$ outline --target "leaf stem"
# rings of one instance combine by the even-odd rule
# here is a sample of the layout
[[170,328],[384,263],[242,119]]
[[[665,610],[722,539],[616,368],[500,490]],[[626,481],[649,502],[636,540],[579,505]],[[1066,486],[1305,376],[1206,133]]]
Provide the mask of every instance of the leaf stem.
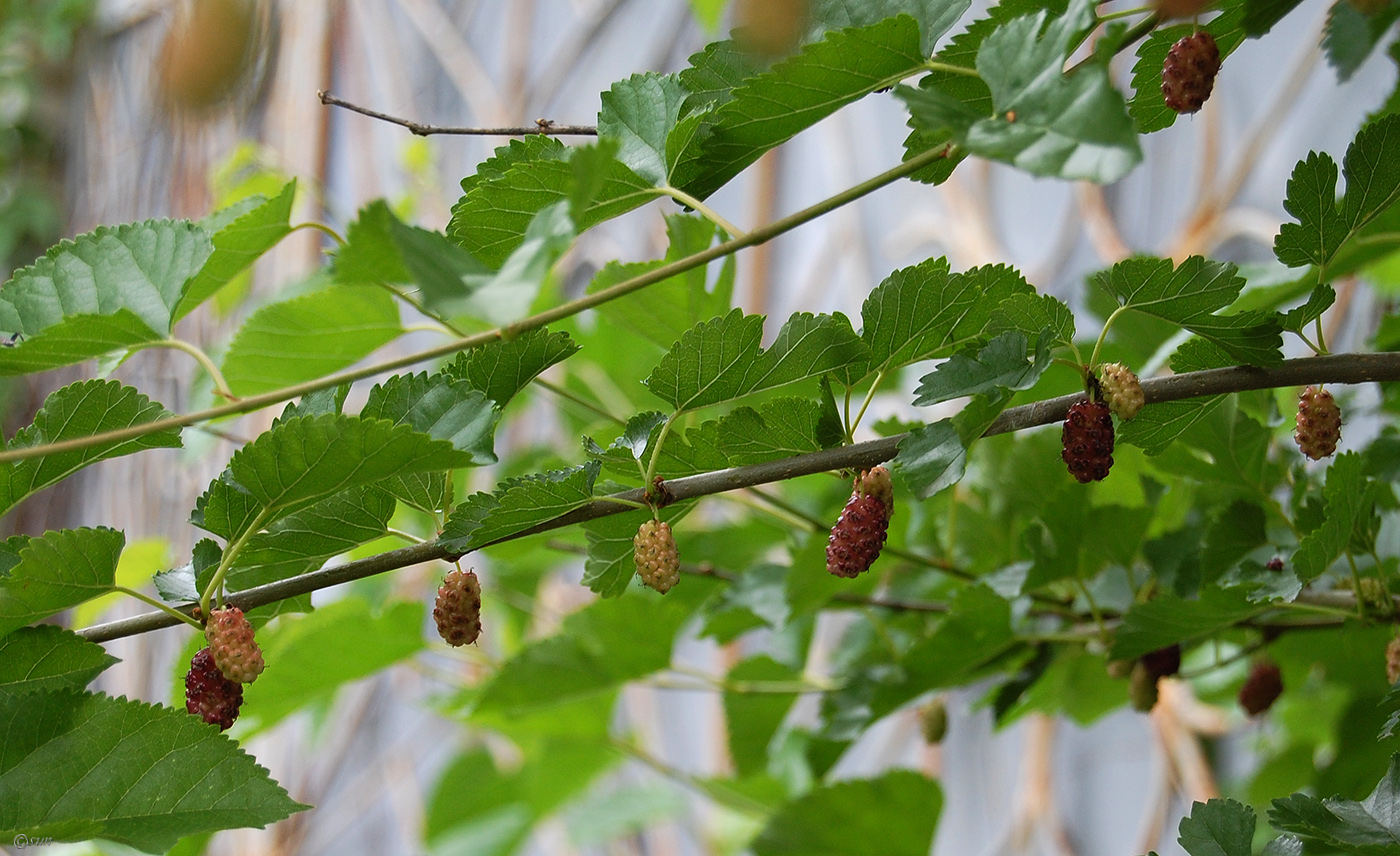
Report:
[[210,357],[196,345],[177,338],[172,337],[132,346],[132,351],[150,348],[162,348],[182,351],[193,357],[210,376],[217,394],[233,402],[239,401],[239,397],[233,394],[220,370]]
[[709,220],[733,238],[745,237],[747,233],[739,229],[699,199],[679,189],[666,185],[658,189],[661,193],[694,210]]
[[858,411],[854,421],[850,426],[847,433],[853,438],[854,431],[858,428],[880,384],[885,378],[885,370],[881,369],[877,374]]
[[145,603],[193,627],[202,631],[204,627],[192,617],[172,608],[166,604],[139,591],[120,585],[114,585],[113,590],[132,597]]
[[1106,341],[1106,337],[1112,325],[1123,312],[1127,310],[1128,306],[1118,306],[1105,321],[1090,358],[1088,365],[1088,370],[1091,371],[1099,365],[1099,357],[1102,347]]
[[206,617],[210,614],[211,601],[215,592],[219,591],[233,562],[251,537],[263,528],[274,512],[269,508],[262,508],[250,525],[232,542],[223,551],[219,565],[202,595],[200,601],[201,610]]
[[980,74],[976,69],[932,60],[930,60],[924,63],[924,67],[929,71],[972,77],[980,79]]
[[334,229],[326,224],[314,221],[309,221],[290,227],[289,233],[304,229],[310,229],[322,232],[334,239],[339,246],[344,247],[347,241]]
[[319,379],[244,398],[225,405],[57,443],[0,450],[0,461],[20,460],[129,440],[145,435],[272,406],[317,391],[391,372],[402,368],[515,337],[530,330],[540,328],[745,249],[760,245],[920,170],[948,156],[951,146],[943,146],[921,153],[880,174],[799,211],[737,237],[660,266],[619,283],[536,314],[514,324],[475,334],[424,350],[371,365],[344,370]]
[[1118,11],[1097,16],[1098,23],[1102,23],[1118,19],[1144,14],[1154,10],[1155,6],[1149,5]]
[[611,422],[625,426],[627,421],[620,418],[581,397],[564,387],[555,384],[537,376],[532,383],[603,418]]
[[[681,411],[676,411],[667,418],[658,434],[656,442],[644,476],[644,482],[643,486],[644,496],[650,493],[659,463],[660,457],[664,447],[664,443],[671,430],[672,426],[676,420],[681,415]],[[656,507],[652,506],[654,513]]]

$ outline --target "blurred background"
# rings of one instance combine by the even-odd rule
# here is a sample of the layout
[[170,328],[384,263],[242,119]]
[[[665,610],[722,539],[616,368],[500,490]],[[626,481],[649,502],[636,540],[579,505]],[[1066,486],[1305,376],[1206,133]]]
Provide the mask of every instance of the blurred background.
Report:
[[[408,221],[441,229],[466,177],[504,137],[426,136],[319,103],[318,90],[407,119],[439,125],[593,124],[602,89],[636,71],[677,71],[689,55],[727,31],[735,13],[720,0],[11,0],[0,3],[0,264],[13,271],[59,239],[109,224],[149,218],[196,218],[244,196],[299,181],[293,221],[320,220],[341,230],[361,206],[382,196]],[[794,310],[858,312],[863,297],[892,269],[944,254],[956,270],[993,261],[1014,264],[1037,286],[1082,308],[1084,275],[1135,252],[1261,263],[1251,274],[1266,281],[1287,175],[1310,149],[1341,155],[1367,113],[1379,107],[1395,84],[1395,64],[1378,53],[1342,84],[1317,48],[1328,5],[1309,0],[1273,31],[1231,55],[1204,110],[1145,140],[1146,162],[1110,189],[1032,178],[1004,167],[969,160],[940,188],[902,182],[738,258],[737,300],[779,322]],[[1175,825],[1185,808],[1250,769],[1264,730],[1198,702],[1177,684],[1150,718],[1122,710],[1086,728],[1033,715],[997,733],[971,691],[951,696],[952,731],[940,749],[924,745],[912,717],[892,717],[860,742],[836,768],[839,777],[904,765],[940,775],[947,796],[934,854],[1176,854]],[[469,672],[480,665],[432,652],[341,690],[334,703],[292,716],[246,745],[296,799],[321,806],[267,830],[223,832],[207,843],[209,853],[508,853],[515,845],[481,827],[462,835],[425,816],[482,797],[463,750],[485,745],[501,765],[511,753],[440,713],[441,671]],[[685,783],[687,775],[712,775],[727,768],[723,712],[715,693],[636,685],[625,691],[617,721],[638,735],[650,757],[628,762],[534,825],[517,852],[529,854],[719,854],[747,835],[742,820]],[[120,572],[135,580],[186,560],[198,532],[186,522],[195,498],[241,442],[267,427],[270,411],[186,434],[186,447],[107,461],[30,500],[3,521],[6,534],[85,525],[123,528],[131,545]],[[768,155],[710,201],[715,210],[744,229],[769,221],[897,164],[906,132],[901,106],[887,94],[851,106]],[[329,247],[320,233],[301,229],[260,262],[250,275],[184,322],[179,333],[217,355],[243,316],[313,277]],[[655,258],[666,250],[661,201],[587,234],[564,260],[559,275],[579,289],[606,260]],[[169,702],[185,639],[177,629],[109,644],[125,664],[100,680],[109,693]],[[202,405],[210,393],[180,353],[151,349],[115,369],[117,375],[179,413]],[[1376,291],[1343,282],[1327,336],[1336,351],[1357,347],[1374,329]],[[6,435],[26,424],[47,392],[95,370],[90,365],[5,383]],[[503,425],[498,445],[573,448],[578,441],[536,409]],[[578,561],[551,572],[539,601],[558,614],[587,602]],[[677,664],[722,674],[736,653],[699,639],[679,647]],[[443,570],[439,567],[401,570],[383,585],[426,600]],[[99,605],[77,618],[83,624],[144,610],[129,600]],[[916,418],[903,395],[877,398],[874,415]],[[1115,68],[1125,88],[1133,59],[1129,51]],[[842,627],[834,620],[818,636],[834,645]]]

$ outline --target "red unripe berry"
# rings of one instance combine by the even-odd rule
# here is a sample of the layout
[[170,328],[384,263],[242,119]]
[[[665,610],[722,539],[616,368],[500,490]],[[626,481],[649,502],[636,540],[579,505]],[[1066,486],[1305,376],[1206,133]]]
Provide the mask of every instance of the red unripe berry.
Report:
[[222,730],[227,730],[237,718],[243,698],[242,685],[225,677],[215,665],[210,649],[206,647],[199,650],[193,657],[185,681],[188,713],[200,716],[205,722],[216,725]]
[[481,587],[475,571],[456,569],[447,574],[437,593],[433,614],[439,634],[450,645],[456,647],[475,642],[481,631]]
[[1193,113],[1199,111],[1210,95],[1221,63],[1218,46],[1209,32],[1202,30],[1182,38],[1170,48],[1164,63],[1161,88],[1166,105],[1178,113]]
[[213,610],[206,625],[205,634],[213,660],[224,677],[239,683],[252,683],[264,669],[265,665],[261,651],[254,638],[254,629],[239,607],[228,606],[221,609]]
[[1081,400],[1070,407],[1062,431],[1063,450],[1062,457],[1072,475],[1081,483],[1105,479],[1113,463],[1114,431],[1109,409],[1104,402]]
[[1238,701],[1241,707],[1251,716],[1256,716],[1268,710],[1282,693],[1283,687],[1281,672],[1276,664],[1266,661],[1255,664],[1240,691]]
[[878,466],[862,473],[856,478],[853,492],[830,534],[826,552],[828,573],[851,580],[868,570],[879,555],[886,540],[893,507],[893,490],[890,472],[884,467]]
[[1340,438],[1341,416],[1340,410],[1330,392],[1310,385],[1302,391],[1299,398],[1294,439],[1302,453],[1314,461],[1334,454]]

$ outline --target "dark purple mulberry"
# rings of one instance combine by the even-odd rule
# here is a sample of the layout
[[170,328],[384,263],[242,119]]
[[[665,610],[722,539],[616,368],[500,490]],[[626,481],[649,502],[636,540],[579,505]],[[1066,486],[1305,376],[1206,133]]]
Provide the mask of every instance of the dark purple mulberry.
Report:
[[1198,111],[1209,97],[1221,63],[1219,50],[1215,40],[1208,32],[1201,30],[1178,41],[1170,48],[1163,67],[1161,88],[1166,105],[1178,113],[1193,113]]
[[851,579],[868,570],[879,555],[887,537],[889,524],[893,509],[893,491],[890,473],[884,466],[862,472],[856,479],[853,493],[831,531],[826,552],[828,573],[841,577]]
[[242,685],[225,677],[216,666],[210,649],[206,647],[199,650],[193,657],[185,681],[188,713],[200,716],[205,722],[216,725],[222,730],[227,730],[237,718],[243,698]]
[[1072,475],[1082,484],[1106,478],[1113,463],[1114,431],[1108,406],[1102,402],[1082,400],[1070,407],[1062,432],[1063,450],[1062,457]]

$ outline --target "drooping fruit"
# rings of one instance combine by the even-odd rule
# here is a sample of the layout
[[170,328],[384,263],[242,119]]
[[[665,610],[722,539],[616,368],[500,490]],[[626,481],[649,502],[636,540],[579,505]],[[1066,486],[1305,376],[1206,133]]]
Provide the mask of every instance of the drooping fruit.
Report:
[[1282,693],[1283,687],[1281,672],[1276,664],[1266,661],[1262,661],[1255,664],[1240,691],[1238,701],[1241,707],[1251,716],[1256,716],[1268,710]]
[[182,110],[205,111],[227,100],[242,84],[263,46],[259,41],[255,3],[250,0],[193,0],[176,6],[174,21],[163,42],[155,67],[163,100],[171,107]]
[[221,730],[227,730],[237,718],[243,698],[242,685],[225,677],[215,664],[210,649],[206,647],[199,650],[193,657],[185,679],[187,711],[201,717],[205,722],[217,725]]
[[935,745],[941,743],[946,735],[948,727],[948,714],[945,700],[942,696],[938,696],[919,709],[920,728],[922,736],[927,743]]
[[1169,677],[1178,673],[1181,665],[1181,648],[1178,643],[1156,650],[1142,656],[1140,660],[1148,672],[1155,678]]
[[1150,712],[1155,706],[1159,698],[1158,678],[1154,677],[1140,660],[1133,668],[1129,678],[1129,699],[1132,707],[1139,712]]
[[1108,405],[1098,401],[1081,400],[1070,407],[1062,431],[1063,450],[1062,457],[1072,475],[1081,483],[1105,479],[1113,463],[1114,431]]
[[1282,571],[1284,568],[1284,563],[1282,558],[1277,556],[1270,559],[1265,566],[1269,571]]
[[830,533],[826,553],[828,573],[851,580],[868,570],[879,555],[886,540],[893,507],[893,487],[889,470],[881,465],[870,470],[861,472],[855,480],[853,492]]
[[1145,396],[1138,376],[1123,364],[1114,363],[1100,366],[1099,386],[1103,399],[1108,405],[1111,411],[1121,419],[1130,420],[1136,416],[1145,403]]
[[433,612],[433,616],[440,636],[450,645],[454,647],[470,644],[476,641],[481,631],[481,586],[473,570],[464,571],[459,568],[448,573],[438,590]]
[[205,629],[205,636],[214,662],[225,678],[240,683],[251,683],[261,674],[265,666],[261,651],[254,638],[254,628],[239,608],[230,606],[212,611]]
[[1400,636],[1391,639],[1386,648],[1385,654],[1386,662],[1386,673],[1388,682],[1393,685],[1400,681]]
[[1296,420],[1295,440],[1301,452],[1313,461],[1333,455],[1340,439],[1341,415],[1340,410],[1330,392],[1315,386],[1308,386],[1300,394]]
[[1163,67],[1161,88],[1166,105],[1178,113],[1193,113],[1199,111],[1210,95],[1221,63],[1219,49],[1213,36],[1204,29],[1178,40],[1169,50]]
[[645,521],[640,527],[634,539],[634,560],[639,575],[645,585],[663,594],[667,592],[679,582],[680,573],[678,552],[672,531],[668,523],[652,519]]

